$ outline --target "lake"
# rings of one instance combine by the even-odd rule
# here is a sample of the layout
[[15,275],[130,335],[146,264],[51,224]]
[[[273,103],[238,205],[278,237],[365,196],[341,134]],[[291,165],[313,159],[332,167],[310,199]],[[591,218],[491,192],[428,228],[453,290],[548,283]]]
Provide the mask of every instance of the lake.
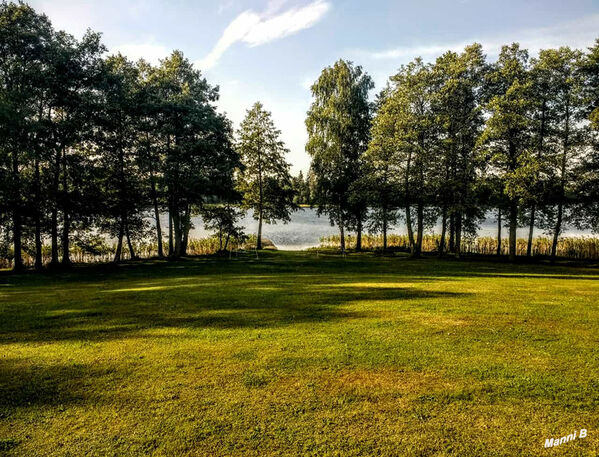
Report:
[[[270,225],[263,224],[263,237],[270,239],[279,249],[288,250],[300,250],[319,245],[321,237],[338,234],[338,229],[330,224],[327,216],[318,217],[316,209],[304,208],[292,214],[290,222],[286,224],[280,223]],[[488,218],[481,224],[478,234],[480,236],[497,236],[497,224],[494,216],[490,213]],[[193,238],[200,238],[209,237],[212,233],[205,230],[201,218],[196,217],[192,219],[194,227],[189,235]],[[248,235],[257,233],[258,224],[249,211],[240,222]],[[592,236],[591,231],[581,231],[569,227],[562,236]],[[407,234],[405,224],[401,223],[388,232],[395,234]],[[528,228],[519,228],[517,237],[526,238],[528,234]],[[440,223],[427,233],[441,233],[441,227]],[[542,230],[537,228],[535,232],[535,236],[543,235]],[[504,230],[503,237],[507,237],[507,229]],[[163,227],[167,226],[166,219],[163,223]]]

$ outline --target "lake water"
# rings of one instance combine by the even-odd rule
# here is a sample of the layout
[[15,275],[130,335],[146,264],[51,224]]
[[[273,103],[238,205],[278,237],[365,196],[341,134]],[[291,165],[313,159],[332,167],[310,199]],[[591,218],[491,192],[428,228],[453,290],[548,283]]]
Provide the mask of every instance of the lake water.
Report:
[[[304,208],[292,214],[290,222],[286,224],[280,223],[270,225],[263,224],[263,237],[270,239],[280,250],[300,250],[319,245],[321,237],[338,234],[338,229],[330,224],[327,216],[317,217],[316,209]],[[478,236],[497,236],[497,224],[491,213],[486,221],[482,223],[478,232]],[[189,235],[193,238],[202,238],[210,236],[212,233],[205,230],[201,218],[197,217],[192,219],[194,227]],[[249,211],[240,222],[247,234],[257,234],[258,223],[253,217]],[[581,231],[571,228],[564,232],[563,236],[588,236],[593,235],[588,231]],[[405,224],[400,223],[388,233],[401,234],[407,234]],[[526,238],[528,234],[528,228],[519,228],[518,237]],[[441,228],[440,223],[427,233],[440,234]],[[542,229],[535,229],[535,236],[543,235]],[[501,235],[507,237],[507,228]],[[167,221],[163,221],[163,227],[167,226]]]

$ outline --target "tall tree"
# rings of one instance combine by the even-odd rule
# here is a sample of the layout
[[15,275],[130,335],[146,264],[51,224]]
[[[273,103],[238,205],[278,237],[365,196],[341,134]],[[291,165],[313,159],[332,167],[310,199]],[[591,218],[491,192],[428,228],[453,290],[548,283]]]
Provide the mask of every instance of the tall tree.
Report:
[[582,229],[589,229],[594,233],[599,233],[599,38],[593,47],[589,48],[588,52],[580,63],[580,72],[584,82],[583,101],[584,105],[583,114],[586,118],[581,124],[586,126],[586,148],[579,165],[572,175],[577,177],[577,183],[575,191],[578,200],[575,209],[572,213],[577,226]]
[[555,261],[558,240],[562,233],[567,217],[566,211],[576,179],[573,172],[582,148],[585,144],[585,131],[581,123],[584,119],[583,79],[579,70],[582,59],[582,52],[565,47],[558,49],[544,50],[540,52],[538,66],[545,71],[548,82],[550,95],[548,100],[549,120],[549,134],[547,139],[552,152],[547,162],[550,166],[549,175],[551,190],[548,204],[545,208],[548,218],[552,223],[553,238],[551,252],[551,259]]
[[138,78],[137,110],[138,110],[136,143],[137,151],[136,157],[140,171],[142,175],[142,180],[150,197],[155,226],[158,256],[164,258],[163,238],[161,220],[161,213],[164,208],[164,193],[162,184],[164,176],[164,148],[161,135],[159,122],[161,102],[159,95],[158,79],[152,76],[156,70],[153,66],[141,59],[136,63]]
[[519,207],[523,192],[521,186],[523,175],[535,172],[530,166],[532,157],[530,153],[532,118],[531,85],[529,75],[529,64],[527,51],[520,48],[519,44],[515,43],[509,46],[503,46],[497,62],[493,66],[486,79],[488,100],[486,107],[489,117],[480,141],[492,170],[502,183],[502,191],[508,200],[509,238],[509,258],[513,261],[516,257],[516,232],[518,225]]
[[581,62],[581,72],[584,79],[584,93],[585,113],[592,127],[595,131],[599,130],[599,37],[595,42],[594,46],[588,49],[588,53],[586,54]]
[[340,250],[345,253],[345,230],[353,219],[359,225],[361,221],[363,206],[361,199],[352,199],[351,188],[361,175],[360,158],[368,146],[372,106],[368,99],[369,92],[374,86],[373,79],[359,67],[350,62],[339,59],[332,67],[325,68],[318,79],[311,87],[313,101],[307,115],[306,124],[309,138],[305,148],[312,158],[311,170],[315,178],[316,184],[312,198],[318,209],[319,214],[328,214],[331,224],[336,224],[340,232]]
[[452,222],[452,243],[456,257],[460,258],[462,234],[466,220],[476,216],[478,203],[476,192],[477,171],[481,168],[476,152],[476,145],[484,124],[480,100],[484,75],[486,70],[485,58],[479,43],[465,48],[464,52],[460,54],[449,52],[438,58],[432,70],[435,90],[432,109],[436,121],[440,126],[440,152],[441,160],[437,161],[439,167],[436,172],[437,180],[437,190],[436,195],[441,204],[442,229],[440,247],[441,255],[445,247],[445,238],[448,216]]
[[161,100],[158,117],[164,152],[163,184],[166,190],[169,213],[169,249],[174,257],[178,257],[186,254],[188,238],[191,227],[192,212],[198,212],[206,198],[220,192],[219,186],[232,185],[232,172],[238,165],[238,156],[232,145],[230,121],[217,112],[214,104],[218,99],[218,88],[210,86],[206,80],[179,51],[174,51],[171,56],[161,61],[160,65],[152,75],[152,83],[156,85],[159,96]]
[[[424,229],[426,224],[431,222],[431,218],[426,216],[426,205],[430,202],[434,189],[434,169],[431,165],[438,146],[439,135],[432,108],[434,90],[432,68],[419,58],[401,67],[397,74],[391,78],[391,89],[377,112],[378,121],[383,128],[376,133],[382,135],[390,144],[386,147],[395,149],[395,166],[401,170],[402,192],[401,197],[405,211],[405,216],[411,255],[418,258],[421,254]],[[414,209],[417,224],[415,237],[413,223]]]
[[364,155],[364,159],[366,170],[364,177],[369,203],[372,209],[369,220],[369,231],[382,233],[383,239],[383,252],[387,251],[387,235],[389,230],[397,222],[399,215],[398,210],[400,194],[402,189],[401,170],[397,156],[397,146],[395,142],[395,120],[383,107],[389,90],[385,90],[378,96],[377,103],[378,108],[374,118],[371,133],[371,138],[368,149]]
[[254,219],[258,220],[257,249],[262,249],[262,230],[263,222],[269,224],[281,220],[285,222],[290,221],[290,213],[298,207],[294,202],[294,193],[289,172],[289,165],[284,158],[288,151],[280,139],[280,131],[276,129],[270,112],[266,111],[260,102],[256,102],[247,112],[238,132],[237,148],[241,157],[243,168],[240,177],[240,183],[239,188],[243,195],[243,204],[245,208],[253,210]]
[[548,161],[551,155],[549,141],[551,126],[551,92],[552,88],[551,79],[551,71],[544,58],[533,58],[530,76],[532,85],[531,90],[531,99],[533,104],[532,119],[532,141],[531,146],[536,172],[528,176],[531,180],[528,187],[529,191],[524,202],[530,206],[528,218],[529,227],[526,257],[531,257],[535,225],[538,221],[538,208],[545,203],[547,178],[549,172]]
[[[2,109],[2,122],[0,126],[0,151],[7,166],[7,176],[9,184],[6,189],[6,200],[11,216],[13,248],[13,269],[20,270],[24,267],[22,254],[24,206],[26,198],[24,191],[26,184],[25,170],[31,161],[35,162],[35,168],[39,171],[39,149],[35,144],[35,123],[39,121],[40,101],[45,85],[44,77],[49,59],[53,33],[52,27],[46,16],[38,14],[26,4],[2,2],[0,6],[0,97]],[[41,246],[38,238],[37,248],[39,255]],[[34,178],[39,186],[39,173]]]
[[114,259],[115,263],[121,260],[123,240],[126,236],[130,258],[136,258],[132,240],[132,229],[140,219],[139,214],[145,209],[142,205],[144,200],[140,172],[138,167],[136,139],[140,116],[138,96],[140,92],[137,86],[139,77],[137,67],[120,54],[106,58],[105,64],[104,78],[102,82],[102,97],[96,139],[97,146],[101,149],[100,160],[104,169],[104,203],[106,207],[106,229],[115,238],[117,243]]

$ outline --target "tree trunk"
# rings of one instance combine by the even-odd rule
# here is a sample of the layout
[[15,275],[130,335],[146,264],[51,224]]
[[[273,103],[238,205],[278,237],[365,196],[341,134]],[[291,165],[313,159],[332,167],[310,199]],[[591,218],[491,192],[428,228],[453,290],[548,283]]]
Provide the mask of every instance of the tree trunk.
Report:
[[22,240],[21,209],[21,194],[20,187],[19,164],[17,151],[13,150],[12,157],[12,172],[13,178],[12,185],[13,199],[12,203],[13,207],[12,215],[13,223],[13,271],[20,271],[24,269],[22,257]]
[[565,197],[566,173],[567,156],[569,147],[569,121],[570,117],[569,102],[569,97],[566,102],[565,128],[563,142],[563,150],[561,160],[561,165],[560,169],[561,173],[560,184],[560,192],[558,206],[558,211],[551,251],[551,262],[554,263],[556,258],[558,240],[562,230],[563,214],[563,209]]
[[173,213],[174,238],[174,244],[175,242],[174,251],[174,257],[180,257],[182,252],[182,232],[181,216],[177,207],[175,207]]
[[411,201],[409,179],[411,171],[411,163],[412,155],[411,150],[408,154],[405,176],[404,183],[405,200],[406,222],[410,252],[412,256],[415,255],[415,246],[413,230],[411,219],[410,205]]
[[421,256],[422,250],[423,231],[424,225],[423,217],[424,215],[424,206],[422,202],[419,202],[417,206],[417,240],[416,240],[414,256],[417,258]]
[[552,243],[551,254],[551,263],[555,262],[557,251],[557,246],[559,238],[561,232],[561,228],[563,216],[563,205],[561,200],[558,205],[558,210],[555,228],[554,229],[554,234]]
[[442,229],[439,246],[439,255],[441,258],[444,254],[445,246],[445,241],[447,225],[447,208],[445,204],[444,203],[442,210]]
[[117,244],[115,252],[114,260],[115,264],[121,261],[122,253],[122,247],[124,234],[124,230],[125,220],[124,216],[121,216],[120,220],[119,229],[119,233],[117,237]]
[[153,173],[151,175],[151,195],[153,203],[155,219],[158,248],[158,257],[164,257],[164,254],[162,240],[162,232],[160,218],[159,208],[157,196],[155,179]]
[[125,216],[125,231],[127,242],[128,247],[130,255],[130,259],[133,260],[139,259],[138,258],[135,252],[131,239],[129,227],[128,220],[127,216]]
[[259,210],[259,214],[258,229],[257,236],[256,247],[257,251],[262,249],[262,231],[263,217],[262,212],[263,211]]
[[382,232],[383,230],[383,252],[384,254],[387,250],[387,227],[388,223],[387,218],[387,212],[385,209],[384,213],[383,224]]
[[454,253],[455,251],[455,214],[451,213],[449,220],[449,252]]
[[59,192],[60,170],[61,153],[59,152],[56,156],[56,160],[54,166],[54,170],[52,194],[53,199],[51,213],[51,257],[50,266],[57,266],[59,262],[58,241],[58,213],[59,197],[58,199]]
[[551,263],[555,262],[556,257],[557,253],[557,246],[560,234],[562,230],[563,214],[563,206],[565,195],[565,178],[566,156],[565,151],[562,157],[561,171],[562,175],[560,193],[560,198],[558,204],[558,209],[551,251]]
[[531,207],[530,219],[529,228],[528,240],[527,249],[527,257],[531,257],[532,253],[532,247],[534,231],[535,214],[536,210],[536,205],[533,203]]
[[169,256],[171,256],[174,254],[173,245],[173,223],[172,210],[169,204],[169,247],[168,245]]
[[461,246],[462,224],[462,213],[460,212],[456,214],[455,235],[455,255],[456,259],[459,259],[461,255]]
[[41,270],[43,266],[43,259],[41,233],[41,226],[40,205],[41,199],[40,176],[40,167],[38,158],[36,156],[34,167],[35,165],[35,187],[36,201],[37,203],[34,210],[35,226],[35,270]]
[[411,216],[410,206],[408,205],[407,204],[405,209],[406,215],[406,224],[408,236],[408,241],[410,250],[410,254],[413,256],[415,253],[415,243],[413,229],[412,225]]
[[69,266],[71,263],[70,257],[69,234],[70,229],[69,208],[68,181],[68,173],[66,155],[66,149],[63,149],[63,173],[62,177],[63,183],[63,203],[62,207],[63,211],[63,222],[62,245],[63,250],[62,263],[63,266]]
[[344,226],[344,222],[342,218],[340,216],[339,220],[340,240],[340,245],[341,253],[345,255],[345,241]]
[[516,260],[517,252],[516,253],[517,241],[517,217],[518,209],[516,200],[512,199],[510,203],[509,214],[509,259],[512,263]]
[[498,220],[497,218],[498,224],[497,245],[497,255],[500,256],[502,252],[502,213],[501,208],[498,208]]
[[[539,141],[537,155],[537,160],[540,162],[543,156],[544,140],[545,132],[546,114],[547,100],[543,98],[541,113],[541,120],[539,136]],[[527,257],[532,257],[532,245],[533,241],[534,227],[536,212],[536,203],[533,201],[531,208],[529,231],[527,250]],[[539,177],[539,173],[537,173],[537,180]]]
[[362,222],[361,217],[358,218],[357,230],[356,245],[356,249],[355,247],[356,252],[360,252],[362,249]]
[[191,225],[191,219],[190,221],[191,214],[191,210],[188,205],[184,214],[183,219],[182,234],[181,255],[186,257],[187,253],[188,243],[189,237],[189,233]]
[[258,149],[258,174],[259,196],[259,205],[258,209],[259,217],[259,223],[257,239],[257,250],[262,250],[262,229],[263,217],[264,199],[263,190],[262,163],[262,158],[261,151],[262,150]]

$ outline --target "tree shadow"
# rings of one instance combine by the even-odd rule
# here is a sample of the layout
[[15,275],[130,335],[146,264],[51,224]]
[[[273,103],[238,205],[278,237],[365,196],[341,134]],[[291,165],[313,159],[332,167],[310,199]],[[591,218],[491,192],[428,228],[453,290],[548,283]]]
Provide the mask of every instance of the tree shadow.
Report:
[[[318,281],[324,279],[319,275],[304,276],[300,282],[294,277],[279,277],[259,274],[252,276],[231,274],[209,281],[193,277],[186,271],[184,277],[158,278],[146,278],[142,281],[114,281],[95,288],[54,284],[52,290],[43,287],[37,303],[19,304],[18,301],[31,299],[30,295],[21,295],[18,290],[13,294],[9,293],[17,302],[0,307],[0,343],[41,342],[67,340],[98,341],[136,335],[143,336],[143,331],[160,328],[194,329],[209,328],[221,329],[266,328],[307,323],[317,323],[335,320],[375,318],[380,315],[378,311],[357,311],[346,305],[361,301],[378,301],[398,303],[409,299],[424,303],[429,299],[460,297],[466,293],[431,291],[382,283],[374,287],[362,287],[359,283],[351,284],[350,278],[327,278],[326,285]],[[60,298],[71,296],[79,298],[74,301]]]
[[373,256],[317,257],[312,253],[260,253],[260,260],[250,257],[231,260],[219,258],[186,259],[178,262],[156,261],[119,266],[105,266],[77,269],[52,275],[28,275],[8,277],[0,283],[0,343],[57,341],[62,340],[106,340],[134,335],[143,337],[145,330],[160,328],[196,329],[207,328],[223,329],[262,328],[337,320],[377,318],[381,313],[374,308],[358,312],[349,305],[361,301],[379,301],[400,305],[407,300],[422,306],[433,299],[446,300],[470,294],[462,292],[433,291],[413,284],[435,281],[456,281],[463,277],[492,278],[562,279],[599,280],[599,271],[588,268],[560,268],[538,265],[514,265],[485,262],[452,262],[434,259],[378,258]]
[[98,397],[91,398],[88,385],[101,377],[112,376],[117,372],[112,368],[104,367],[97,364],[92,365],[84,364],[57,364],[49,366],[27,363],[21,360],[3,357],[0,361],[0,417],[5,418],[9,417],[14,410],[24,407],[34,407],[45,406],[58,407],[75,403],[80,404],[93,400],[95,404],[102,399]]

